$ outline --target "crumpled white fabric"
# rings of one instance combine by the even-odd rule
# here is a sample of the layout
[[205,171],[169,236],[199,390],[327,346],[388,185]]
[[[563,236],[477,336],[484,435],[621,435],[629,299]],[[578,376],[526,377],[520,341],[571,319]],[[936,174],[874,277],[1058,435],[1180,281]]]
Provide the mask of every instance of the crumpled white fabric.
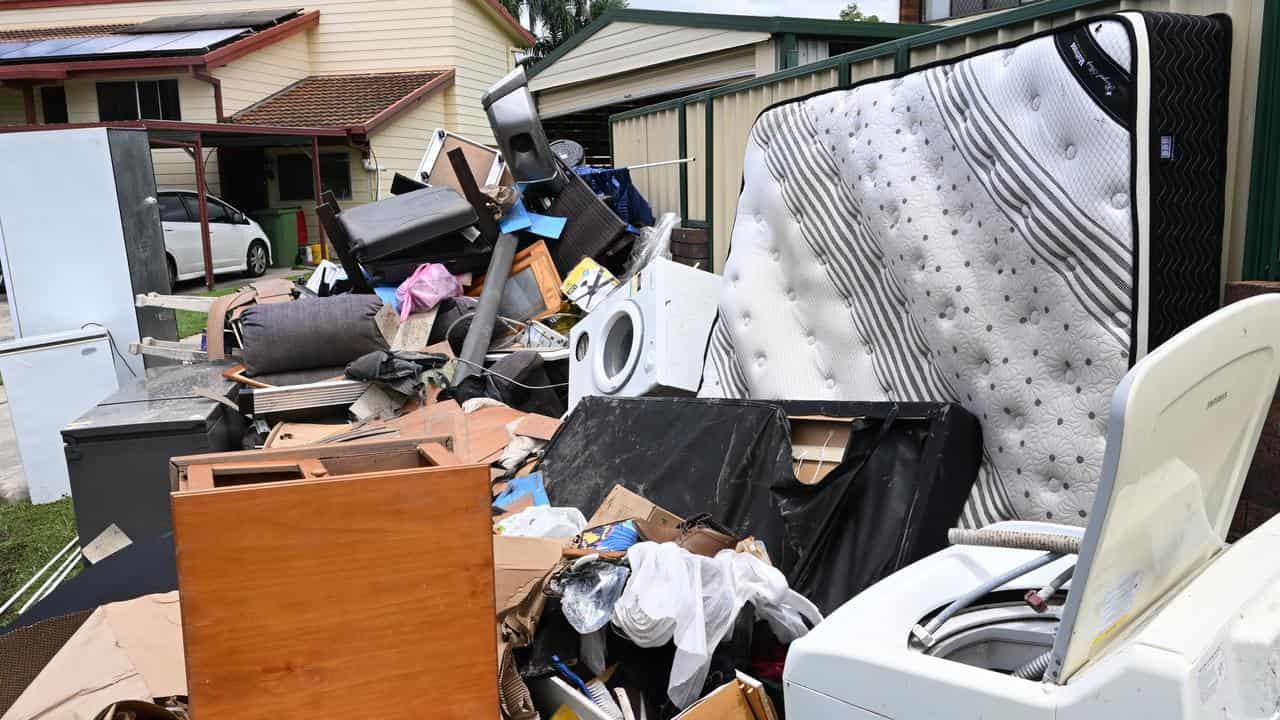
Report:
[[659,647],[674,639],[676,649],[667,692],[674,705],[683,709],[696,700],[708,673],[712,653],[727,633],[746,602],[753,603],[757,617],[767,621],[781,642],[790,642],[806,634],[810,628],[823,620],[820,611],[807,599],[790,589],[781,572],[751,555],[730,550],[721,551],[713,558],[695,555],[672,543],[640,542],[627,551],[632,574],[623,593],[614,607],[612,623],[640,647]]

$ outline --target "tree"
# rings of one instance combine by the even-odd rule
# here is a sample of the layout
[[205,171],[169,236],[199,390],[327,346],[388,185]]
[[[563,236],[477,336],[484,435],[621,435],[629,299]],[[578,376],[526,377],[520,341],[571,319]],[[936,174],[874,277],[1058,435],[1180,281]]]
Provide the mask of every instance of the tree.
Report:
[[863,13],[856,2],[851,2],[839,13],[839,18],[846,21],[869,22],[883,22],[877,15],[867,15]]
[[504,7],[515,17],[525,22],[528,30],[538,38],[525,62],[532,62],[544,57],[575,33],[609,10],[628,8],[628,0],[502,0]]

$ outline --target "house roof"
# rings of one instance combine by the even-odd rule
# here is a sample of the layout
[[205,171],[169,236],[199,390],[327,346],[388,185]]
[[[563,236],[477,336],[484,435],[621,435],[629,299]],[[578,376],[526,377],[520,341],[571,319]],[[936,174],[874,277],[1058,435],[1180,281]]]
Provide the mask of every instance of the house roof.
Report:
[[[83,6],[129,2],[146,2],[155,0],[0,0],[0,10],[9,9],[27,9],[61,7],[70,5]],[[510,35],[523,42],[526,47],[534,44],[537,38],[520,24],[519,20],[508,12],[499,0],[473,0],[479,4],[488,8],[496,17]]]
[[91,25],[21,29],[0,29],[0,42],[20,42],[67,38],[101,36],[124,32],[129,28],[131,24],[115,24],[111,25]]
[[232,123],[262,126],[327,128],[346,128],[356,134],[366,134],[395,115],[407,109],[434,92],[451,84],[454,78],[454,69],[434,69],[425,71],[312,76],[303,79],[243,110],[231,117]]
[[867,22],[774,16],[757,16],[628,9],[608,11],[576,33],[527,71],[532,78],[613,22],[622,22],[784,34],[866,39],[873,41],[887,41],[912,35],[935,27],[929,25],[875,22]]
[[[274,24],[258,28],[238,28],[170,33],[109,32],[86,36],[85,26],[40,29],[46,36],[1,42],[0,49],[0,80],[33,80],[62,79],[74,74],[126,70],[189,68],[216,68],[263,47],[314,27],[319,21],[319,10],[294,14]],[[65,33],[51,38],[47,33]]]

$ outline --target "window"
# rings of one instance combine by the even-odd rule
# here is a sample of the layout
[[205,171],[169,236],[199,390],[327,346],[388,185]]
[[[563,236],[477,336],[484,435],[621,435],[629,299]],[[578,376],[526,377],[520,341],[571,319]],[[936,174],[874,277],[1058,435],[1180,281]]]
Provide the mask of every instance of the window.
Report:
[[190,222],[190,218],[180,196],[173,194],[163,194],[158,196],[160,216],[162,222]]
[[100,82],[96,87],[100,121],[123,121],[143,119],[181,120],[177,79],[128,82]]
[[[313,200],[314,196],[311,159],[307,155],[291,154],[277,157],[277,174],[281,201],[294,201]],[[347,153],[341,154],[320,154],[321,191],[332,191],[337,199],[351,199],[350,157]]]
[[65,87],[60,86],[45,86],[40,88],[40,92],[44,123],[49,124],[68,123],[68,114]]
[[[208,219],[209,223],[218,223],[231,224],[234,219],[234,213],[229,207],[217,200],[206,197]],[[197,196],[193,194],[183,194],[182,201],[185,206],[191,222],[199,222],[199,208]]]

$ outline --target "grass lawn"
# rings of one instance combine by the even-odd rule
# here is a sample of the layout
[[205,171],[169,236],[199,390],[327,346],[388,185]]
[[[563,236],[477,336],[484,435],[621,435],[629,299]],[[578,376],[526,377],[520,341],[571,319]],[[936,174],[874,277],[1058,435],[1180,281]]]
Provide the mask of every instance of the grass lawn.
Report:
[[[178,337],[183,338],[199,334],[207,328],[207,314],[193,311],[176,310]],[[240,284],[217,288],[211,292],[205,291],[200,295],[215,297],[223,296],[238,292]]]
[[[5,601],[76,534],[75,519],[71,498],[66,498],[55,503],[36,505],[26,502],[8,505],[0,504],[0,604]],[[17,615],[16,611],[25,601],[25,597],[0,617],[0,625],[5,625]],[[28,594],[39,588],[44,578],[28,590]],[[78,572],[78,568],[72,571],[72,575]]]
[[[178,334],[179,338],[184,338],[199,334],[207,328],[207,314],[192,311],[176,310]],[[217,297],[232,294],[251,281],[246,279],[240,282],[229,283],[224,287],[220,287],[211,292],[203,292],[199,295]],[[304,281],[309,275],[309,271],[288,279],[297,281]]]

